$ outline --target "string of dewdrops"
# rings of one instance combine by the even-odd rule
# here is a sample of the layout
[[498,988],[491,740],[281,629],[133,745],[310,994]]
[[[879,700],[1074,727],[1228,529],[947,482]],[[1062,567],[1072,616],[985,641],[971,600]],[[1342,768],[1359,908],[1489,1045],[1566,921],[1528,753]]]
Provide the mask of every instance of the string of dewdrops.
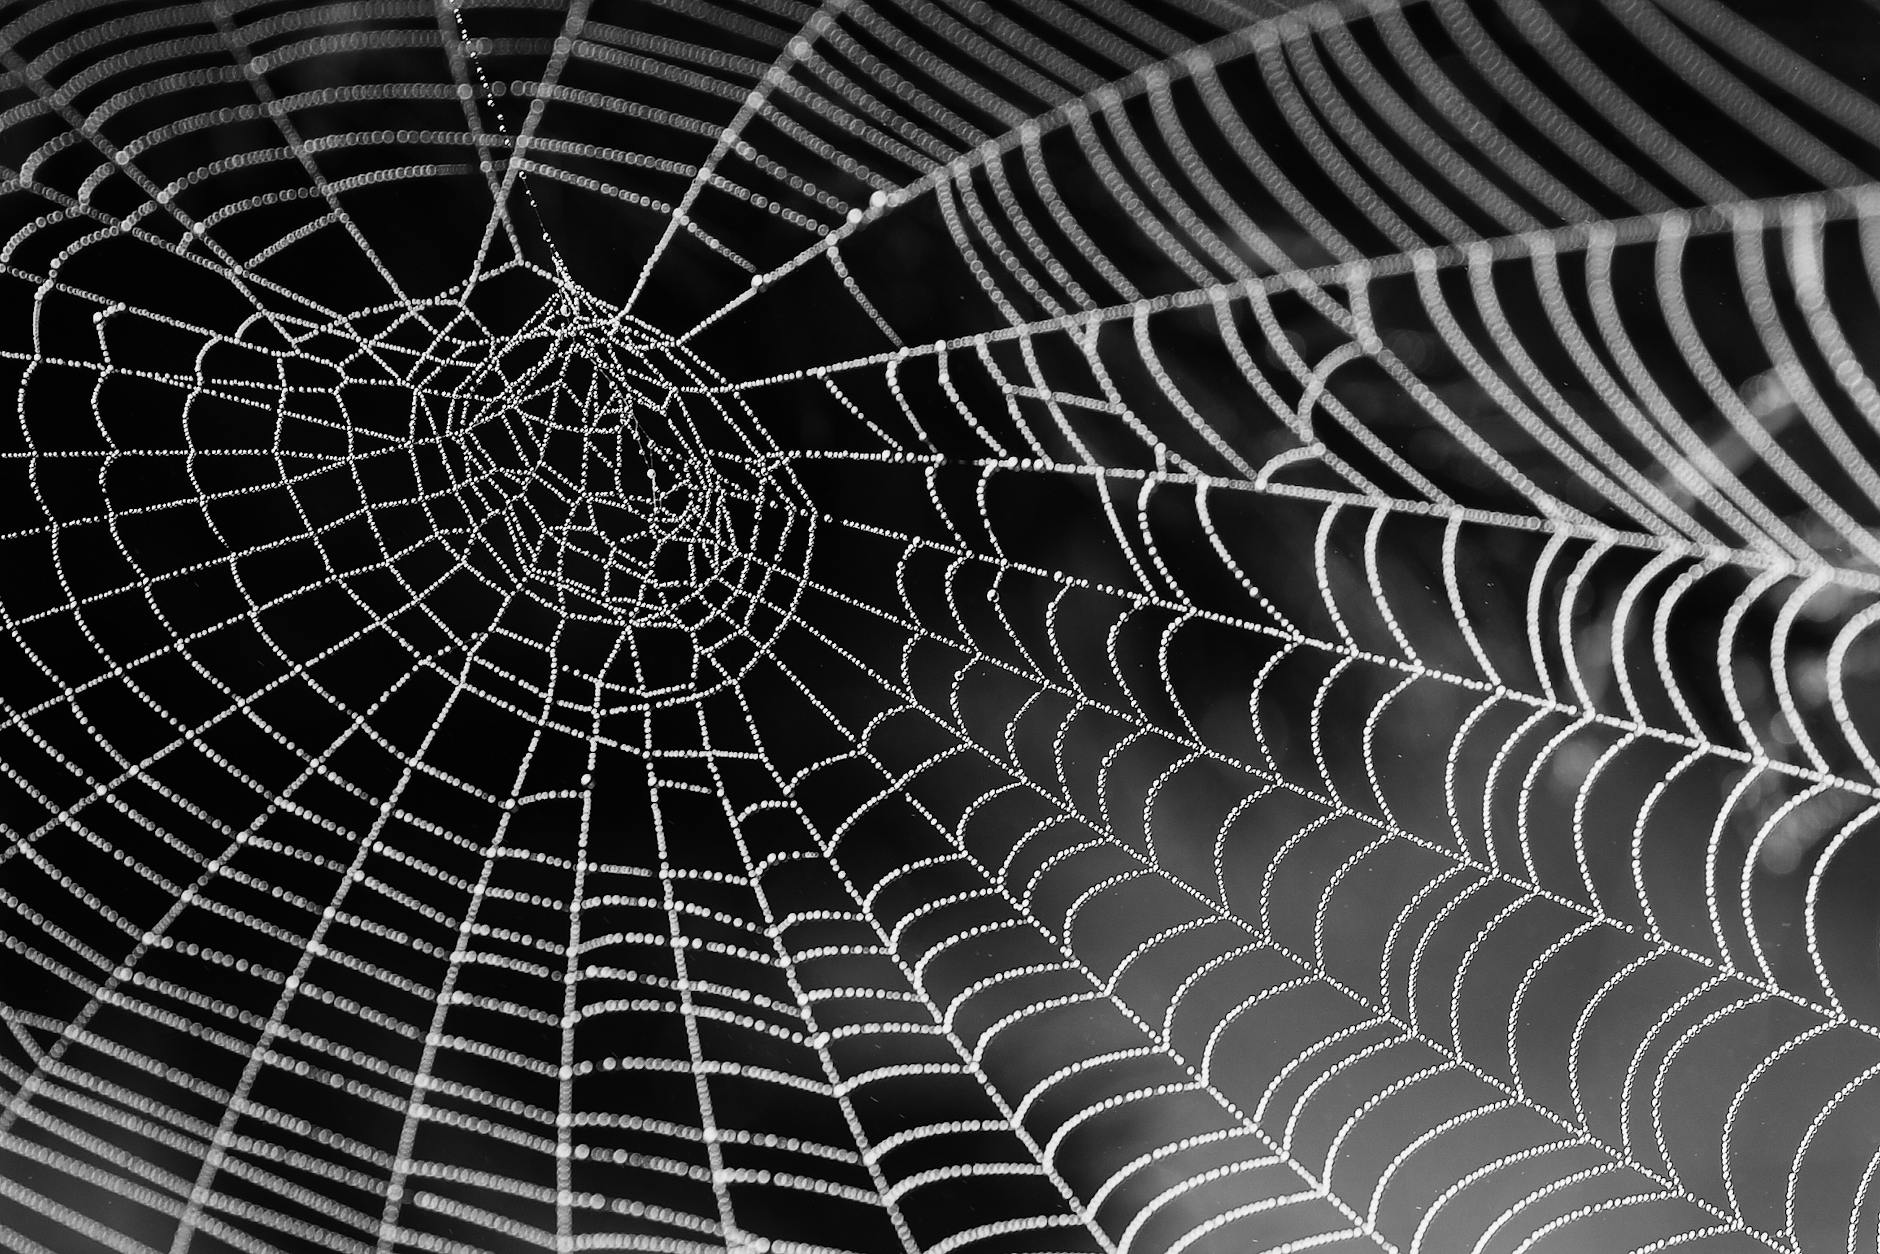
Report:
[[[811,8],[367,3],[284,13],[218,1],[196,9],[16,8],[0,28],[0,371],[14,400],[0,457],[0,1244],[20,1251],[600,1249],[773,1252],[1811,1250],[1880,1254],[1880,1006],[1867,895],[1880,774],[1871,739],[1880,579],[1880,396],[1864,331],[1880,313],[1880,112],[1854,73],[1874,17],[1850,4],[1835,47],[1692,0],[1554,7],[1526,0],[1251,7],[830,2]],[[1709,114],[1656,108],[1673,85]]]

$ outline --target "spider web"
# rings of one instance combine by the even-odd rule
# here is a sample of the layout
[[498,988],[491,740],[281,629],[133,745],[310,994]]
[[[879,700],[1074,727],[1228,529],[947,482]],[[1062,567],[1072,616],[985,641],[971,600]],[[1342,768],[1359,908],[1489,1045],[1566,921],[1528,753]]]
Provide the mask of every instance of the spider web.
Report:
[[0,904],[0,1244],[42,1250],[1404,1251],[1880,1249],[1880,939],[1875,936],[1880,524],[1880,107],[1867,97],[1876,15],[1858,6],[1500,0],[1318,6],[874,0],[620,3],[86,4],[0,6],[0,373],[15,402],[0,454]]

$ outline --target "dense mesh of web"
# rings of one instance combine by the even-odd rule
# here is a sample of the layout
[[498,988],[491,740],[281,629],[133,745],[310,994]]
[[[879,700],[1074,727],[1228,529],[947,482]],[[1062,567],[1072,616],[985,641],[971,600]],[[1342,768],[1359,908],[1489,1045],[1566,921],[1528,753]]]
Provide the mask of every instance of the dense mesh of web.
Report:
[[1880,111],[1857,86],[1873,15],[1680,0],[1448,0],[1280,11],[1053,3],[361,4],[292,11],[217,2],[163,9],[49,3],[0,7],[0,364],[15,405],[1,458],[0,877],[0,1241],[18,1249],[1406,1250],[1876,1249],[1880,1231],[1880,977],[1874,931],[1880,412],[1871,347],[1880,328]]

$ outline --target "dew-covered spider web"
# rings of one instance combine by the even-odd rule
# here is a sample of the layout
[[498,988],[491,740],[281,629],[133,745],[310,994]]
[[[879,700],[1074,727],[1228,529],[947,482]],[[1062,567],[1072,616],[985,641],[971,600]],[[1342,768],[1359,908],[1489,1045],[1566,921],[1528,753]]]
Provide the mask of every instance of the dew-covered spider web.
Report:
[[1577,1252],[1880,1251],[1880,10],[1856,0],[1421,0],[1333,5],[1120,0],[364,0],[0,6],[0,1246],[10,1251],[1102,1251]]

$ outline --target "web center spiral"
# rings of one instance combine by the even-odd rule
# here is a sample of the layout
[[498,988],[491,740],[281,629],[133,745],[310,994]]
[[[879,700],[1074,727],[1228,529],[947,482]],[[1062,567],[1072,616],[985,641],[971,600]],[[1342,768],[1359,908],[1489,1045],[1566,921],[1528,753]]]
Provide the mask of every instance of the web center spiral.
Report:
[[[448,602],[452,631],[473,631],[493,596],[543,617],[578,670],[623,693],[628,704],[682,701],[737,679],[795,610],[811,542],[810,513],[789,466],[751,414],[702,360],[658,330],[560,276],[519,263],[376,327],[366,314],[348,320],[346,338],[378,344],[377,357],[410,363],[391,378],[363,379],[364,363],[341,366],[353,378],[340,391],[378,402],[350,404],[347,419],[355,446],[397,444],[409,450],[406,475],[363,474],[357,483],[381,553],[394,567],[411,567],[411,553],[442,543],[453,567],[479,585],[477,596]],[[344,501],[317,503],[301,494],[316,513],[343,513]],[[403,394],[392,413],[382,397]]]
[[484,531],[500,561],[527,595],[570,615],[639,627],[657,625],[696,626],[703,611],[700,594],[742,550],[740,467],[711,442],[681,398],[680,386],[661,369],[656,342],[593,299],[559,291],[519,332],[496,342],[450,402],[446,452],[469,511],[484,503],[488,485],[497,485],[503,501]]

